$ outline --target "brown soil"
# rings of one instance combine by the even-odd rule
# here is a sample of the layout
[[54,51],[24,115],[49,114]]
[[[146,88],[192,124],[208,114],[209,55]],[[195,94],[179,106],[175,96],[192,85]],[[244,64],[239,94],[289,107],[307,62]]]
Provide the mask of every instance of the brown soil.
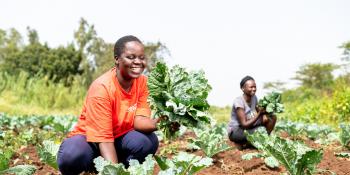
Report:
[[[228,141],[228,145],[232,146],[232,149],[224,152],[222,152],[213,157],[214,163],[212,166],[203,170],[198,173],[200,175],[239,175],[243,174],[250,175],[278,175],[287,171],[281,166],[275,169],[271,169],[266,166],[261,158],[255,158],[251,160],[241,160],[241,155],[251,152],[258,152],[254,148],[249,148],[241,150],[237,149],[232,142]],[[337,144],[325,147],[317,144],[309,140],[304,140],[306,144],[313,148],[323,148],[324,154],[322,161],[318,166],[319,169],[330,170],[338,175],[350,175],[350,159],[338,158],[334,155],[334,152],[340,152],[345,151],[340,149],[339,144]],[[56,175],[60,172],[41,162],[36,151],[35,146],[28,146],[26,147],[22,147],[14,156],[11,162],[11,166],[23,164],[28,164],[35,165],[37,168],[36,174],[41,175]],[[200,151],[187,150],[186,143],[187,138],[195,136],[192,133],[187,133],[175,141],[170,144],[175,146],[177,151],[186,151],[200,156],[204,156],[204,152]],[[167,145],[161,142],[157,155]],[[157,165],[155,168],[155,174],[160,171]],[[324,172],[318,174],[329,174],[331,173]],[[167,156],[171,158],[171,155]]]
[[35,174],[38,175],[59,175],[60,173],[56,170],[50,166],[46,164],[41,162],[36,150],[35,146],[31,145],[29,146],[22,146],[20,150],[14,155],[11,162],[10,163],[10,167],[14,166],[19,165],[27,164],[36,166],[37,169]]

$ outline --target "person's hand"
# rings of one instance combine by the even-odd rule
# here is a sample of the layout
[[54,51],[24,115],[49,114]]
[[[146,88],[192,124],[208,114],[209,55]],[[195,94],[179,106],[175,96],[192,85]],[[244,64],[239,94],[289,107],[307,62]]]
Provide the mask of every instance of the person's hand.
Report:
[[261,114],[265,114],[266,113],[266,109],[262,107],[257,106],[259,107],[257,107],[259,113]]
[[[171,122],[170,125],[170,130],[171,132],[175,132],[179,131],[180,127],[180,124],[177,122]],[[169,120],[169,117],[165,115],[163,115],[158,118],[157,119],[157,123],[159,123],[161,121],[165,121]]]

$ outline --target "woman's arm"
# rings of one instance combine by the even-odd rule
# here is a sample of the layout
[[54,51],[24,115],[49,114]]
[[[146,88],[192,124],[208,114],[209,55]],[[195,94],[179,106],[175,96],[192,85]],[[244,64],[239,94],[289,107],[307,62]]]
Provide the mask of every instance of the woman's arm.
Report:
[[99,146],[100,152],[102,157],[107,160],[112,162],[113,163],[118,163],[118,160],[116,151],[114,146],[114,142],[101,142],[100,144],[99,142]]
[[160,118],[156,119],[151,119],[151,118],[138,115],[136,115],[134,121],[134,129],[138,131],[147,133],[152,132],[156,130],[157,130],[157,128],[156,124],[159,122]]
[[244,111],[245,110],[241,108],[237,108],[236,112],[237,114],[238,119],[240,124],[243,129],[247,129],[252,128],[254,123],[262,116],[261,110],[260,109],[256,116],[255,114],[254,117],[248,120],[247,121],[246,115]]

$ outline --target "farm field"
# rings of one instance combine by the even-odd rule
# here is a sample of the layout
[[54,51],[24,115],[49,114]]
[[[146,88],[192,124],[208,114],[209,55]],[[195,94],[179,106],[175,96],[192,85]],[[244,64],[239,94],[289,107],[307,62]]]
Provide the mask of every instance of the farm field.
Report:
[[[1,150],[2,154],[1,161],[2,169],[6,164],[6,159],[9,167],[14,167],[17,165],[33,165],[36,170],[32,174],[60,174],[54,167],[56,163],[51,159],[48,154],[42,153],[48,150],[43,148],[44,141],[50,140],[57,144],[64,138],[65,133],[74,125],[75,121],[74,116],[65,116],[61,117],[47,116],[11,116],[1,115]],[[181,136],[174,140],[166,142],[162,139],[157,154],[170,158],[182,152],[203,157],[207,157],[208,153],[218,151],[219,153],[212,155],[212,164],[204,168],[196,174],[202,175],[209,174],[279,174],[287,172],[286,168],[280,163],[277,168],[269,168],[264,162],[263,158],[253,158],[250,160],[243,160],[242,156],[248,153],[253,153],[264,152],[250,147],[242,150],[238,149],[232,142],[228,141],[224,131],[226,125],[218,124],[212,130],[216,130],[215,135],[217,143],[221,143],[221,149],[217,148],[212,150],[195,149],[187,145],[194,140],[203,139],[197,136],[204,133],[210,136],[215,134],[207,131],[196,130],[192,131],[188,129]],[[316,128],[321,129],[313,135],[306,135],[312,129],[300,123],[289,122],[280,122],[276,127],[276,131],[271,135],[277,135],[283,139],[291,139],[293,142],[300,141],[305,143],[307,147],[316,150],[322,150],[322,157],[319,163],[317,163],[317,174],[330,174],[335,173],[341,175],[350,174],[350,166],[349,151],[339,140],[342,135],[342,131],[337,132],[323,125]],[[161,171],[155,162],[153,175]],[[334,155],[337,153],[344,153],[345,156],[341,157]],[[7,160],[4,155],[11,154]],[[295,130],[299,127],[306,130]],[[198,146],[211,147],[208,146],[197,144]],[[206,143],[210,144],[210,140]],[[228,148],[222,145],[228,146]]]

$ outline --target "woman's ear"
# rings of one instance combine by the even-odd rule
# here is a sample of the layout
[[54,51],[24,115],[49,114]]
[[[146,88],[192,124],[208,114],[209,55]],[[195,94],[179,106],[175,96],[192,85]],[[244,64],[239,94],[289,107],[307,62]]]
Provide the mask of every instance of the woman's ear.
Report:
[[118,66],[119,64],[119,60],[117,56],[116,55],[114,59],[115,63],[115,66]]

